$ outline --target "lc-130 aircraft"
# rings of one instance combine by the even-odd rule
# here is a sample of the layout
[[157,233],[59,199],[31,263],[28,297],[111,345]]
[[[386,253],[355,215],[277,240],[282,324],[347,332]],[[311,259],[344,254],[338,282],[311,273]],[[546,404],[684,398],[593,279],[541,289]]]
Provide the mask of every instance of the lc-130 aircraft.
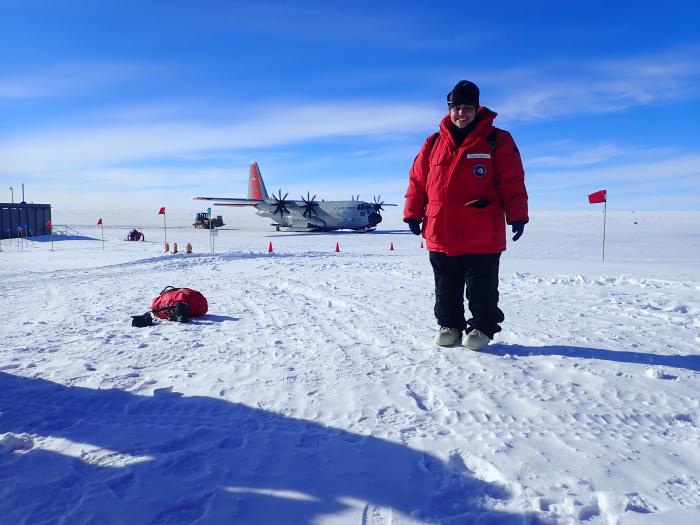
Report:
[[316,201],[316,195],[310,197],[308,191],[305,199],[302,195],[299,201],[287,200],[288,192],[283,197],[281,191],[276,195],[269,196],[256,161],[250,165],[248,192],[248,198],[193,197],[197,200],[214,201],[215,206],[246,206],[255,207],[258,215],[272,219],[277,230],[292,231],[328,231],[346,229],[362,232],[373,231],[382,220],[381,212],[384,206],[395,206],[395,204],[388,204],[375,197],[373,202],[366,202],[353,198],[348,201]]

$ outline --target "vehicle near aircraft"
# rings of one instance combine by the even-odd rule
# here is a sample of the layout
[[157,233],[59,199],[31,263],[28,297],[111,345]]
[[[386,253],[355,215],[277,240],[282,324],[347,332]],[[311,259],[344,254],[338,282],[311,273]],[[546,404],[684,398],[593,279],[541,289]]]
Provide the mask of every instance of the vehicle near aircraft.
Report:
[[307,192],[306,198],[302,195],[300,200],[287,200],[288,192],[283,196],[280,188],[278,195],[269,196],[257,163],[253,162],[250,167],[249,175],[248,198],[204,197],[194,197],[195,200],[214,201],[215,206],[247,206],[256,208],[257,215],[269,218],[275,221],[272,225],[279,231],[328,231],[346,229],[362,232],[373,231],[382,220],[381,212],[384,206],[396,206],[381,201],[381,197],[375,197],[373,202],[360,201],[359,197],[346,201],[318,201]]
[[196,214],[195,222],[192,224],[196,228],[210,229],[212,228],[222,227],[224,223],[221,215],[216,216],[210,218],[208,212],[200,212]]

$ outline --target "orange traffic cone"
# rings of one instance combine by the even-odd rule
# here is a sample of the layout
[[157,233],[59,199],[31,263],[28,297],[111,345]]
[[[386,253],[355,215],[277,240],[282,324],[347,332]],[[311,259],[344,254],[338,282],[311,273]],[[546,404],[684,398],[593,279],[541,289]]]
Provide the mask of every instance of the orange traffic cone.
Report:
[[394,251],[394,247],[393,242],[391,242],[390,247],[390,251]]
[[340,252],[339,244],[340,243],[336,242],[335,252]]
[[271,241],[269,243],[268,249],[268,253],[272,253],[273,251],[273,249]]

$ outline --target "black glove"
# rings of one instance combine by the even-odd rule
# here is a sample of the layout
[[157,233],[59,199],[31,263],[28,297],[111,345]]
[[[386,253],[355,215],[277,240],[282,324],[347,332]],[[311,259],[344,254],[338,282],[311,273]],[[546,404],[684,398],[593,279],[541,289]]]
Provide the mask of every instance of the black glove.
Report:
[[516,241],[521,237],[524,232],[525,224],[528,222],[524,220],[518,220],[511,223],[512,228],[512,232],[515,234],[511,240]]
[[421,233],[421,221],[414,219],[405,219],[405,221],[408,225],[409,228],[412,233],[416,235],[420,235]]

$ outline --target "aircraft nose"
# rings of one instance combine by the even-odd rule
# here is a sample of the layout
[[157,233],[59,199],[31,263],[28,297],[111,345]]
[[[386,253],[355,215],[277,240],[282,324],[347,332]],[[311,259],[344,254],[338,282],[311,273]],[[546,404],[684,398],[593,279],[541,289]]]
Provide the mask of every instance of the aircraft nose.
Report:
[[374,227],[378,225],[382,220],[381,214],[374,212],[368,216],[368,222],[370,226]]

